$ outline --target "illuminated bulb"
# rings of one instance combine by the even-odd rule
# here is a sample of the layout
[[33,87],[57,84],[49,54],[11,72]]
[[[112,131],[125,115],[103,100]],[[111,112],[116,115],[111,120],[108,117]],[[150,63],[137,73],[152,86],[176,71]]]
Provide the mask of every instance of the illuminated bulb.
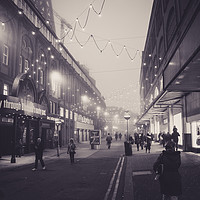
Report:
[[34,64],[33,64],[30,66],[34,67]]
[[45,65],[48,63],[44,62],[44,66]]
[[54,59],[54,55],[51,55],[51,58]]
[[37,60],[36,58],[36,62],[39,62],[38,58]]
[[18,14],[22,15],[22,10],[21,12],[19,9]]
[[157,66],[154,67],[157,68]]
[[159,59],[160,60],[162,60],[161,56]]
[[33,73],[34,74],[36,74],[35,70]]
[[153,55],[149,54],[149,58],[150,57]]
[[143,63],[144,66],[146,66],[146,63]]
[[46,23],[49,24],[50,23],[49,20],[46,20]]
[[32,31],[32,35],[35,35],[35,33],[36,32]]
[[5,27],[5,23],[4,22],[1,23],[3,27],[4,25]]
[[44,54],[43,54],[40,56],[44,57]]
[[50,47],[47,48],[49,52],[51,49]]

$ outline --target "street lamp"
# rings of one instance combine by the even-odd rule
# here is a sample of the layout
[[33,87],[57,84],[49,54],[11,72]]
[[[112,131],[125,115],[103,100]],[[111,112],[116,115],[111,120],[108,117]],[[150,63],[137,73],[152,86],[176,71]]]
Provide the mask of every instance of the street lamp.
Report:
[[128,128],[128,121],[130,118],[130,116],[129,111],[125,111],[124,117],[127,121],[127,140],[129,141]]
[[56,136],[57,134],[57,156],[58,158],[60,154],[59,151],[60,144],[59,139],[60,141],[59,134],[59,126],[62,122],[59,120],[55,121],[55,123],[57,128],[56,132],[57,132]]

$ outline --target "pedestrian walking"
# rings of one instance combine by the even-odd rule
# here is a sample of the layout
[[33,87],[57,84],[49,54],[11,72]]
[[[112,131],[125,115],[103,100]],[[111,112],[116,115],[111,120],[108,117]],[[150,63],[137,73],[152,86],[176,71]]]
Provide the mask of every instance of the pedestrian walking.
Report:
[[137,133],[134,134],[135,142],[135,143],[137,147],[137,151],[139,151],[140,141],[139,134]]
[[110,149],[112,140],[112,136],[111,138],[110,134],[109,132],[106,138],[106,142],[107,142],[108,149]]
[[72,165],[74,162],[74,156],[76,153],[75,149],[76,151],[76,146],[72,137],[69,142],[68,147],[67,154],[71,155],[70,156],[70,161]]
[[38,161],[39,159],[42,166],[43,171],[44,170],[46,169],[43,159],[43,145],[41,141],[41,138],[37,138],[37,139],[36,143],[34,147],[35,153],[35,165],[33,169],[31,170],[36,171],[38,167]]
[[180,153],[179,151],[175,151],[175,143],[172,141],[168,141],[165,147],[166,150],[162,151],[162,152],[157,159],[153,166],[153,170],[160,175],[156,176],[159,177],[158,179],[160,183],[160,189],[162,196],[162,200],[178,200],[178,195],[179,197],[182,193],[181,180],[181,176],[178,171],[178,170],[181,164],[181,160]]
[[117,142],[118,137],[118,133],[116,131],[115,135],[115,139]]
[[141,150],[143,150],[144,144],[144,136],[142,132],[140,136],[139,135],[140,140],[139,138]]
[[147,154],[147,150],[149,154],[151,149],[152,138],[150,134],[148,133],[147,132],[146,140],[145,149],[146,147],[146,152]]
[[176,152],[178,149],[178,139],[180,138],[178,138],[180,135],[178,132],[176,127],[174,125],[173,132],[171,137],[172,141],[175,143]]
[[120,141],[122,137],[122,133],[120,131],[119,136]]

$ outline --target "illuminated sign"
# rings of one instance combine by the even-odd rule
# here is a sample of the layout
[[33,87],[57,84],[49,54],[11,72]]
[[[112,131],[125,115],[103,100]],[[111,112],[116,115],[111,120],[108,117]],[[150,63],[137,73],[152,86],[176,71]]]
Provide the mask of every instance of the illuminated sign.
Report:
[[35,115],[46,116],[46,110],[42,105],[34,103],[29,101],[25,101],[16,97],[6,96],[2,96],[5,98],[0,99],[0,108],[13,109],[11,110],[20,111],[24,111],[24,114],[27,115]]

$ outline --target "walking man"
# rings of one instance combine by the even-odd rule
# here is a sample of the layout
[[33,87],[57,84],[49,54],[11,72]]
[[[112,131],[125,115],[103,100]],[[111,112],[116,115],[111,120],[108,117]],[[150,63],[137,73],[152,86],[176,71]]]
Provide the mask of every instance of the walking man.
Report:
[[31,170],[36,171],[37,169],[38,165],[38,161],[39,159],[42,166],[43,171],[44,170],[46,169],[43,159],[43,146],[41,142],[41,138],[37,138],[37,141],[35,147],[34,145],[35,153],[35,165],[33,169]]
[[110,149],[112,140],[112,136],[111,138],[110,134],[109,132],[106,138],[106,142],[107,142],[108,149]]
[[174,125],[173,132],[171,138],[175,144],[176,152],[178,149],[178,138],[180,135],[177,131],[177,129]]

